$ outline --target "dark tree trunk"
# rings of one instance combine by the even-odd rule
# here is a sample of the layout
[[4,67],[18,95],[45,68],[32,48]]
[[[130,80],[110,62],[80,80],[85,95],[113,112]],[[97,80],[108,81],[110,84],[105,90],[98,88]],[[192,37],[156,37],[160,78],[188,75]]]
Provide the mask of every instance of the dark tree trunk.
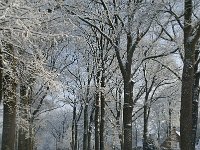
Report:
[[[101,116],[100,131],[100,150],[104,150],[104,132],[105,118],[105,97],[103,92],[101,92]],[[104,88],[105,86],[105,80],[104,75],[101,79],[101,88]]]
[[158,143],[160,143],[160,131],[161,127],[160,122],[162,121],[158,120],[158,124],[157,137]]
[[[119,101],[117,102],[116,100],[116,109],[117,113],[116,120],[116,125],[119,131],[121,130],[120,122],[120,118],[122,109],[120,108],[122,108],[121,101],[122,99],[121,98],[122,92],[120,88],[116,91],[116,98],[119,93]],[[123,150],[123,140],[122,136],[123,138],[121,131],[119,134],[119,138],[121,146],[121,149]]]
[[147,150],[148,148],[147,137],[148,139],[148,107],[145,103],[144,108],[144,112],[143,116],[144,114],[143,120],[144,118],[144,122],[143,135],[143,150]]
[[92,131],[92,127],[90,123],[89,127],[88,136],[88,150],[91,150],[91,141]]
[[2,142],[2,150],[14,150],[15,146],[15,129],[16,113],[16,105],[15,107],[16,103],[14,102],[7,102],[5,103],[4,104],[4,110],[3,121],[3,125]]
[[103,46],[104,44],[102,42],[103,38],[102,40],[103,36],[100,41],[101,43],[100,57],[101,59],[101,78],[100,82],[101,90],[100,94],[101,98],[100,97],[101,105],[100,103],[101,107],[101,116],[100,120],[101,118],[100,127],[100,150],[104,150],[104,132],[105,128],[104,130],[105,122],[105,97],[104,93],[105,85],[105,71],[103,51],[104,47]]
[[192,127],[192,149],[195,149],[196,137],[197,128],[198,118],[198,112],[199,96],[199,79],[200,75],[198,72],[197,74],[199,64],[197,60],[199,59],[199,49],[200,47],[197,47],[200,45],[196,45],[195,56],[195,62],[197,62],[194,67],[194,74],[195,80],[194,78],[193,93],[192,109],[192,120],[193,118]]
[[169,115],[168,128],[168,136],[171,136],[172,124],[172,114],[171,101],[169,101]]
[[100,71],[98,69],[97,76],[97,86],[95,105],[95,150],[99,150],[100,148],[100,132],[99,134],[100,126],[100,120],[99,122],[100,118],[100,90],[99,92],[100,88],[99,90],[100,86],[99,88],[100,75]]
[[[169,108],[168,113],[169,117],[168,122],[168,126],[167,131],[168,129],[167,133],[167,136],[170,137],[171,137],[172,125],[172,113],[171,102],[169,99]],[[169,147],[172,148],[172,144],[170,140],[169,145]],[[171,149],[170,148],[170,150],[171,150]]]
[[71,147],[72,145],[72,150],[76,150],[75,145],[75,135],[76,121],[76,105],[74,102],[73,110],[73,114],[72,127],[72,142],[71,145],[72,143]]
[[192,110],[192,120],[193,118],[192,127],[192,149],[195,150],[196,136],[197,127],[198,119],[198,111],[199,95],[199,78],[195,78],[195,82],[193,92],[193,98],[192,105],[193,103],[192,107],[193,105]]
[[[29,103],[27,95],[27,90],[26,86],[22,85],[20,87],[20,105],[19,112],[20,110],[19,114],[21,119],[29,121],[28,116],[28,109]],[[30,143],[29,142],[30,137],[29,132],[29,127],[27,127],[27,130],[25,130],[21,127],[22,125],[22,124],[21,122],[19,126],[18,137],[18,150],[30,150],[29,147]]]
[[21,127],[18,132],[18,150],[32,150],[31,142],[30,141],[30,137],[27,138],[27,136],[30,136],[27,134],[30,134],[26,132],[28,131],[24,131]]
[[[10,64],[12,73],[9,73],[5,75],[3,83],[4,100],[3,103],[3,122],[2,141],[2,150],[14,150],[15,148],[16,130],[16,88],[17,86],[15,77],[16,71],[16,62],[14,50],[12,45],[10,44],[6,44],[6,49],[14,56],[6,56],[6,59],[10,61]],[[9,75],[12,74],[12,76]]]
[[2,150],[13,150],[15,149],[15,145],[16,121],[16,85],[15,80],[10,77],[8,76],[10,75],[6,75],[5,78],[4,92],[3,113],[3,123],[2,140]]
[[25,142],[26,134],[22,128],[19,128],[18,133],[18,149],[21,150],[26,150],[27,147]]
[[[88,150],[88,125],[89,127],[88,120],[89,118],[88,117],[89,97],[90,83],[91,79],[89,71],[89,64],[87,64],[87,70],[88,74],[87,83],[86,95],[85,100],[84,117],[84,129],[83,144],[83,150]],[[89,61],[89,52],[88,54],[88,63]]]
[[144,78],[145,84],[145,95],[144,104],[143,111],[144,109],[143,118],[143,124],[144,122],[143,127],[143,150],[148,150],[149,148],[148,141],[147,143],[148,137],[148,120],[150,112],[149,104],[153,96],[154,91],[152,94],[150,99],[149,97],[150,93],[151,92],[155,82],[155,76],[153,77],[150,85],[148,85],[148,82],[146,70],[147,69],[146,64],[144,64],[143,69]]
[[78,150],[78,125],[76,120],[75,129],[75,149],[73,150]]
[[34,150],[35,145],[35,141],[34,132],[33,125],[34,121],[32,117],[29,121],[29,136],[27,140],[29,144],[28,145],[28,150]]
[[127,78],[124,82],[124,98],[123,115],[123,126],[124,138],[123,142],[124,140],[124,150],[132,150],[132,119],[133,103],[133,84],[130,79],[131,78]]
[[84,110],[84,130],[83,145],[83,150],[88,150],[88,104],[86,103]]
[[94,110],[95,110],[93,107],[90,117],[89,129],[88,134],[88,150],[92,150],[91,143],[92,129],[92,124],[94,121],[93,114],[94,116]]
[[181,140],[181,150],[192,150],[191,140],[192,132],[192,98],[193,92],[194,74],[194,67],[193,69],[194,60],[192,52],[193,51],[190,43],[186,43],[184,44],[185,48],[185,57],[183,70],[182,79],[182,84],[181,103],[180,122]]
[[192,0],[185,0],[184,27],[184,50],[185,54],[184,59],[184,63],[182,77],[182,83],[181,102],[180,121],[180,128],[181,136],[180,140],[181,140],[180,144],[181,150],[193,150],[192,147],[192,126],[193,122],[192,115],[192,110],[193,94],[194,74],[195,53],[195,45],[199,37],[199,33],[198,33],[200,29],[196,30],[198,31],[196,35],[193,35],[194,39],[191,39],[192,33],[192,6]]
[[99,93],[96,94],[96,98],[95,113],[95,150],[99,150],[100,147],[99,142],[100,144],[99,130],[100,123],[99,122],[100,108],[99,109],[100,102]]
[[[81,106],[78,113],[76,113],[76,117],[74,118],[76,118],[74,128],[75,128],[74,131],[75,129],[74,134],[74,150],[78,150],[79,148],[78,134],[78,122],[80,119],[82,112],[82,106]],[[77,108],[76,109],[77,111]]]
[[0,104],[2,102],[3,94],[3,57],[2,50],[0,47]]

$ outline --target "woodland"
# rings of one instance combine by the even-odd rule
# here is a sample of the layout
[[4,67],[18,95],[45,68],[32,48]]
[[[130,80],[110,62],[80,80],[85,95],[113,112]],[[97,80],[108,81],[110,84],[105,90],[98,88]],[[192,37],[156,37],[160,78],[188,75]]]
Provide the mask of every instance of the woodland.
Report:
[[200,66],[200,0],[0,0],[0,137],[1,150],[165,150],[200,150],[199,92]]

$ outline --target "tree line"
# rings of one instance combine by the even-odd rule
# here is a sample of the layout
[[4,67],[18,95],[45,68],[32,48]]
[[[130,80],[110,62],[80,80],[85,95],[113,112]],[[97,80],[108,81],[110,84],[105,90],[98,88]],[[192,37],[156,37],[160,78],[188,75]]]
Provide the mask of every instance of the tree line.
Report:
[[[69,149],[76,150],[80,149],[87,150],[93,149],[98,150],[111,149],[131,150],[140,146],[145,150],[158,149],[165,138],[170,136],[174,126],[180,129],[180,150],[194,150],[199,140],[198,120],[199,90],[199,77],[200,19],[200,2],[196,0],[181,0],[171,1],[160,0],[156,1],[148,0],[53,0],[46,1],[42,0],[2,0],[0,4],[0,89],[0,100],[3,105],[3,117],[1,150],[10,150],[54,149],[59,150]],[[55,139],[55,145],[44,141]]]

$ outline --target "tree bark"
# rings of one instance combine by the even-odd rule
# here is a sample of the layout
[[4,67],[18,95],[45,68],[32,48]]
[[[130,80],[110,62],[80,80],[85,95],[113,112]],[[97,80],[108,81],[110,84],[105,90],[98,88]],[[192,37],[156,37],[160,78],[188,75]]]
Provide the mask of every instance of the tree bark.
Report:
[[117,102],[116,100],[116,109],[117,113],[116,120],[116,125],[119,131],[119,135],[118,136],[120,141],[121,147],[122,150],[123,150],[123,138],[121,137],[123,137],[121,132],[120,119],[121,114],[122,110],[122,105],[121,103],[122,99],[121,98],[122,92],[120,88],[117,90],[116,91],[116,98],[119,93],[119,101]]
[[100,136],[99,132],[100,128],[99,130],[100,126],[100,92],[99,90],[100,86],[99,88],[100,74],[100,70],[98,70],[97,73],[97,78],[96,76],[97,80],[97,85],[98,83],[97,87],[96,96],[95,100],[96,98],[95,105],[95,150],[99,150],[100,148]]
[[[29,122],[28,115],[28,109],[29,103],[27,95],[27,89],[25,85],[21,85],[20,88],[20,106],[19,110],[20,120],[22,119],[23,120],[27,120],[25,121]],[[20,126],[24,123],[22,121],[19,126],[18,137],[18,150],[30,150],[29,146],[30,142],[29,144],[29,139],[31,138],[29,134],[29,127],[27,127],[27,130],[24,129]]]
[[84,110],[84,130],[83,145],[83,150],[88,150],[88,104],[86,103]]
[[181,150],[192,150],[192,108],[193,94],[194,74],[195,51],[195,47],[193,41],[191,40],[192,30],[191,21],[192,23],[192,0],[185,0],[184,28],[184,53],[185,51],[184,60],[183,64],[184,62],[182,77],[182,84],[181,101],[180,120],[180,133],[181,131],[180,144]]
[[143,113],[144,117],[144,119],[143,117],[144,121],[143,136],[143,150],[147,150],[148,148],[148,144],[147,146],[148,142],[147,144],[148,130],[148,106],[146,105],[144,105],[144,115]]
[[[5,76],[4,78],[3,87],[4,94],[3,109],[3,122],[2,141],[2,150],[14,150],[15,148],[16,130],[16,88],[17,86],[16,81],[15,77],[16,79],[15,73],[16,75],[16,62],[14,50],[13,46],[11,44],[5,43],[5,45],[6,49],[14,56],[6,56],[6,59],[10,61],[11,71],[12,73],[8,72]],[[11,75],[12,74],[12,77]]]
[[[198,72],[197,74],[199,63],[196,63],[194,67],[194,74],[195,80],[194,78],[193,92],[193,96],[192,100],[193,98],[192,105],[192,120],[193,118],[192,127],[192,149],[195,149],[196,137],[197,128],[198,118],[198,112],[199,96],[199,81],[200,75]],[[195,46],[197,46],[195,52],[195,62],[198,62],[199,52],[198,45]]]
[[132,119],[133,103],[133,84],[130,79],[131,78],[127,78],[124,82],[124,98],[123,115],[123,126],[124,138],[123,142],[124,140],[124,150],[132,150]]
[[15,129],[16,113],[16,109],[15,102],[6,102],[6,105],[4,102],[4,110],[3,121],[3,125],[2,142],[2,150],[14,150],[15,146]]
[[75,129],[75,150],[78,150],[78,123],[77,125],[78,122],[76,120]]
[[[100,130],[100,150],[104,150],[104,133],[105,119],[105,98],[104,93],[105,92],[101,91],[101,115]],[[101,82],[101,88],[105,88],[105,81],[104,72],[102,73]]]
[[0,49],[0,104],[2,102],[3,94],[3,55],[1,47]]
[[90,119],[89,127],[88,136],[88,150],[92,150],[91,143],[92,129],[92,124],[94,121],[93,114],[95,109],[93,108],[91,112]]
[[72,141],[71,145],[72,143],[71,147],[72,145],[72,150],[76,150],[75,143],[75,135],[76,121],[76,105],[74,101],[73,111],[73,115],[72,126]]
[[29,143],[28,146],[28,150],[34,150],[35,146],[35,141],[34,132],[33,125],[34,121],[32,117],[30,120],[29,118],[29,136],[27,140],[27,143]]
[[198,112],[199,96],[199,77],[198,79],[196,78],[195,77],[195,82],[193,91],[193,95],[192,108],[192,120],[193,118],[192,125],[192,149],[195,150],[196,136],[197,129],[198,117]]
[[10,77],[8,76],[10,75],[6,75],[5,77],[5,81],[4,94],[5,92],[4,96],[3,109],[3,124],[2,141],[2,150],[13,150],[15,149],[15,145],[16,121],[16,85],[15,80]]
[[138,132],[137,121],[134,126],[135,128],[135,143],[134,147],[137,147],[138,141]]
[[168,136],[171,136],[172,124],[172,107],[171,109],[172,105],[171,107],[171,101],[169,101],[169,110],[168,111],[169,115],[168,128]]
[[104,132],[105,128],[104,130],[105,122],[105,97],[104,93],[105,85],[105,69],[104,62],[105,64],[104,59],[104,49],[106,49],[107,46],[108,48],[108,43],[104,45],[106,46],[104,48],[103,40],[104,40],[103,35],[100,40],[100,51],[101,67],[101,71],[100,86],[101,90],[100,91],[100,95],[101,111],[101,116],[100,120],[101,118],[100,125],[100,150],[104,150]]
[[182,79],[182,85],[181,104],[181,110],[180,114],[181,114],[180,118],[180,122],[181,140],[181,150],[192,150],[191,147],[192,147],[191,143],[192,127],[192,100],[193,90],[194,76],[193,72],[194,72],[193,68],[194,60],[192,53],[191,54],[192,49],[191,44],[187,43],[186,45],[185,43],[185,57],[183,70]]

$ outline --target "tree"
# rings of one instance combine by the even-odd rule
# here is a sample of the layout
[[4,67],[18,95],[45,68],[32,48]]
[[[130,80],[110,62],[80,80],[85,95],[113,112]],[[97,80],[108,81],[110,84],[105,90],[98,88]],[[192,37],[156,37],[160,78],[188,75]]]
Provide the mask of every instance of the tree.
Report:
[[[28,95],[28,91],[26,86],[24,85],[20,85],[20,105],[19,112],[20,120],[18,132],[18,149],[23,150],[29,150],[33,149],[31,147],[32,143],[31,145],[31,139],[32,139],[29,134],[29,125],[27,125],[28,120],[29,120],[28,115],[28,113],[29,115],[28,110],[30,102]],[[25,123],[25,127],[24,125]]]
[[[123,133],[124,149],[128,150],[132,148],[132,121],[133,99],[133,87],[134,83],[132,81],[132,77],[134,73],[133,68],[133,56],[136,51],[137,47],[139,43],[149,30],[151,26],[152,20],[146,18],[152,18],[155,14],[153,9],[148,17],[147,13],[145,18],[139,20],[138,24],[133,25],[135,20],[138,16],[136,15],[138,14],[142,16],[141,9],[147,9],[151,8],[150,5],[143,5],[142,2],[137,1],[127,1],[124,6],[121,7],[122,3],[115,1],[116,0],[107,2],[103,0],[99,2],[95,2],[91,3],[93,6],[89,6],[92,10],[92,7],[97,7],[101,13],[102,17],[94,12],[95,15],[93,16],[90,15],[91,13],[80,15],[80,12],[71,9],[74,7],[69,7],[69,12],[72,12],[72,15],[76,15],[85,23],[90,27],[95,29],[111,43],[115,52],[118,62],[119,67],[121,71],[121,74],[123,78],[124,88],[124,95],[123,118]],[[107,28],[106,33],[101,29],[101,25],[103,22],[103,28]],[[144,24],[145,19],[149,24]],[[109,37],[108,33],[112,33]],[[121,10],[122,7],[125,10]],[[126,14],[122,13],[126,11]],[[121,43],[123,39],[124,43]]]
[[0,48],[0,104],[2,102],[3,94],[3,57],[2,48]]
[[[11,33],[9,30],[4,32],[1,42],[3,43],[1,49],[1,69],[0,78],[1,82],[0,86],[1,90],[0,99],[2,99],[2,93],[3,95],[3,122],[2,141],[2,150],[14,150],[15,146],[15,142],[16,116],[16,105],[17,101],[16,90],[17,85],[16,72],[16,63],[17,65],[16,54],[15,49],[12,43],[4,39],[8,38],[10,41],[11,37]],[[8,7],[9,1],[4,1],[0,3],[2,4],[2,3],[7,7]],[[9,62],[8,65],[4,66],[3,65],[3,61]],[[3,59],[3,51],[8,53],[4,56],[5,58]],[[2,69],[4,68],[6,67],[8,68],[7,72]],[[3,18],[2,21],[4,20]]]
[[182,79],[182,86],[181,99],[180,124],[181,138],[181,142],[180,144],[181,150],[193,150],[194,148],[192,143],[196,141],[192,141],[192,124],[193,120],[192,115],[193,90],[194,82],[194,75],[195,55],[195,47],[199,38],[200,38],[200,25],[198,22],[195,26],[191,25],[194,23],[192,13],[193,15],[193,1],[191,0],[186,0],[184,1],[185,5],[184,10],[185,11],[184,16],[184,30],[183,28],[184,34],[184,42],[183,40],[184,46],[184,59],[183,64],[184,64],[183,68]]
[[[16,121],[15,116],[16,118],[17,96],[16,87],[19,85],[24,85],[28,89],[32,87],[25,84],[33,84],[33,82],[26,82],[29,80],[45,79],[47,77],[51,78],[53,73],[49,71],[45,65],[45,61],[43,56],[44,52],[39,50],[43,46],[41,41],[42,41],[49,46],[49,42],[44,42],[44,39],[49,39],[46,41],[51,41],[56,38],[63,34],[57,34],[54,30],[53,37],[46,37],[46,33],[42,31],[41,26],[39,27],[38,25],[43,25],[52,20],[52,18],[47,15],[45,15],[47,10],[41,4],[45,2],[37,3],[30,1],[24,1],[22,0],[13,2],[5,0],[0,2],[1,8],[1,37],[1,66],[0,81],[3,77],[2,74],[4,74],[4,83],[1,82],[1,86],[5,86],[4,91],[0,90],[0,91],[4,93],[4,120],[2,149],[5,149],[6,145],[10,149],[14,149],[15,137],[15,129]],[[28,135],[33,136],[31,135],[32,131],[33,117],[28,118],[28,112],[31,108],[27,104],[27,103],[21,92],[21,104],[26,103],[27,108],[19,109],[26,114],[22,118],[30,123],[27,128],[30,133]],[[26,78],[23,82],[17,80],[21,77],[19,64],[23,64],[23,70],[25,70],[22,75],[24,75],[24,72],[28,72],[27,74],[31,75],[29,79]],[[21,126],[20,128],[20,138],[24,139],[19,141],[25,141],[25,134],[21,132]],[[33,114],[39,110],[42,104],[43,100],[40,99],[40,102],[37,108],[37,111],[33,112]],[[33,143],[29,144],[29,146],[33,147]],[[28,109],[25,112],[24,109]],[[52,31],[47,31],[50,32],[52,33]],[[17,83],[22,82],[19,84]]]
[[198,110],[199,98],[199,83],[200,75],[198,71],[199,65],[199,43],[197,43],[195,49],[195,62],[196,62],[194,66],[194,78],[193,93],[192,100],[193,98],[192,105],[192,120],[193,118],[192,127],[192,144],[194,150],[195,148],[195,147],[197,140],[196,134],[197,130],[198,122],[198,116],[199,108]]
[[4,77],[4,86],[3,90],[4,94],[4,98],[3,105],[4,103],[3,118],[3,123],[2,142],[2,150],[14,150],[15,146],[15,142],[16,116],[16,86],[17,88],[16,80],[16,76],[11,75],[16,73],[16,61],[14,56],[14,50],[12,46],[10,44],[10,47],[8,47],[8,51],[10,51],[12,55],[13,54],[9,60],[11,61],[12,71],[13,72],[7,72],[5,76]]
[[69,130],[70,126],[70,122],[69,119],[71,119],[71,113],[63,109],[59,109],[61,110],[55,110],[51,112],[48,114],[46,120],[45,118],[46,123],[44,124],[46,124],[45,128],[40,129],[41,132],[48,132],[55,140],[55,150],[64,150],[68,148],[70,148],[70,134]]
[[[179,100],[181,99],[181,149],[195,149],[198,113],[199,93],[199,64],[200,60],[198,43],[200,38],[199,9],[199,0],[172,1],[134,0],[81,0],[77,1],[69,0],[64,1],[56,0],[19,0],[15,1],[5,0],[0,2],[0,102],[2,99],[4,105],[2,145],[2,150],[26,149],[26,150],[55,148],[59,150],[70,148],[74,150],[81,149],[90,149],[103,150],[109,147],[125,150],[132,150],[134,137],[137,145],[143,141],[143,149],[157,149],[152,147],[155,143],[147,135],[153,133],[161,141],[170,133],[172,125],[178,125],[179,119],[173,120],[180,115],[176,112],[180,106]],[[61,115],[58,115],[62,111],[61,106],[70,111]],[[177,89],[182,81],[182,93]],[[52,113],[59,112],[55,115],[51,115],[51,111],[55,109]],[[183,72],[179,71],[183,68]]]
[[[199,63],[198,60],[198,51],[195,51],[195,48],[199,39],[199,32],[200,34],[199,28],[198,11],[198,6],[199,2],[194,0],[185,0],[184,3],[180,1],[166,3],[163,1],[165,6],[165,10],[163,10],[163,15],[166,14],[170,16],[163,17],[162,21],[166,19],[166,17],[169,18],[162,26],[159,22],[158,24],[161,25],[162,31],[165,35],[159,37],[166,41],[171,42],[178,46],[180,57],[183,62],[182,84],[181,101],[180,121],[181,135],[181,149],[194,149],[195,146],[196,120],[198,100],[197,101],[198,93],[196,88],[198,84],[199,86],[198,79],[198,74],[196,71]],[[182,37],[182,30],[183,32],[183,39],[181,42],[178,37]],[[175,6],[179,6],[183,9],[176,9]],[[183,50],[184,56],[181,51],[182,45],[183,44]],[[191,129],[193,125],[193,130]],[[192,114],[193,111],[193,116]]]
[[[155,64],[153,65],[150,60],[149,63],[144,63],[143,66],[144,82],[145,86],[144,101],[144,105],[143,107],[144,111],[143,115],[144,115],[143,119],[144,119],[143,139],[143,148],[144,150],[149,149],[150,145],[148,145],[148,138],[150,138],[148,135],[148,128],[150,112],[152,105],[157,101],[161,99],[170,98],[170,94],[169,96],[167,95],[172,93],[170,93],[164,94],[160,92],[162,89],[163,88],[170,88],[175,81],[174,81],[166,75],[164,77],[163,74],[169,70],[163,69],[161,64]],[[151,67],[151,70],[148,68]],[[171,80],[173,81],[170,81]]]

